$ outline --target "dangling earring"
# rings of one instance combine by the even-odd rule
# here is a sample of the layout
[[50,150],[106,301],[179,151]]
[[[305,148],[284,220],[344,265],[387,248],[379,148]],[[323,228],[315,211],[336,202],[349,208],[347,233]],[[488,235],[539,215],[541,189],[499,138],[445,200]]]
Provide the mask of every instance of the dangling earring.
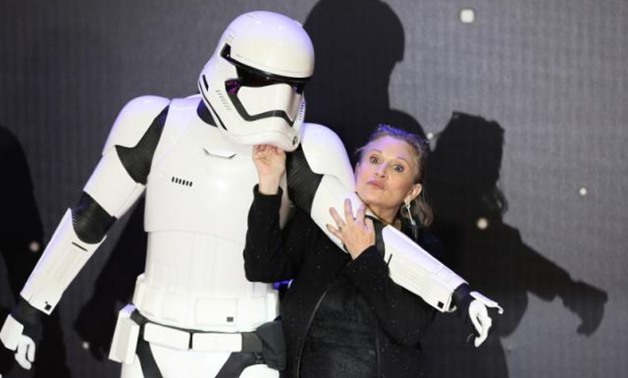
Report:
[[404,206],[411,224],[411,228],[414,239],[417,240],[418,238],[419,228],[417,224],[412,215],[410,202],[405,202]]
[[410,206],[410,202],[405,202],[405,208],[408,215],[408,217],[412,226],[412,227],[416,227],[416,221],[413,219],[411,210]]

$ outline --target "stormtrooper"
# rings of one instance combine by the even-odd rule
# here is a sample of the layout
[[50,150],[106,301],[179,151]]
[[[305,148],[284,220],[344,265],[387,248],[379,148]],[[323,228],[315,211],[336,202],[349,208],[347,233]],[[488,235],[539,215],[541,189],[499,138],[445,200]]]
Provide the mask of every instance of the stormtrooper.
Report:
[[[102,157],[89,179],[77,204],[68,209],[21,293],[21,300],[5,321],[0,336],[5,346],[16,351],[16,360],[27,369],[33,361],[40,314],[51,314],[65,289],[104,240],[110,227],[144,194],[145,198],[145,228],[148,238],[145,272],[137,278],[132,302],[120,311],[109,357],[122,363],[122,377],[167,376],[276,377],[283,365],[280,326],[276,323],[278,295],[271,285],[246,281],[242,253],[245,241],[246,221],[257,176],[251,156],[253,144],[272,144],[289,152],[286,174],[281,184],[285,191],[280,218],[285,222],[293,205],[305,209],[326,233],[325,224],[332,224],[329,207],[342,208],[345,198],[351,198],[356,209],[360,201],[354,193],[353,174],[344,147],[334,132],[321,125],[304,123],[305,107],[304,88],[314,69],[314,51],[309,37],[298,22],[276,13],[258,11],[241,15],[230,23],[198,79],[199,94],[178,100],[146,95],[132,100],[119,113],[104,147]],[[397,230],[388,226],[379,233],[392,279],[442,312],[459,310],[476,329],[476,346],[484,341],[492,324],[488,309],[502,310],[497,303],[469,289],[467,283]]]

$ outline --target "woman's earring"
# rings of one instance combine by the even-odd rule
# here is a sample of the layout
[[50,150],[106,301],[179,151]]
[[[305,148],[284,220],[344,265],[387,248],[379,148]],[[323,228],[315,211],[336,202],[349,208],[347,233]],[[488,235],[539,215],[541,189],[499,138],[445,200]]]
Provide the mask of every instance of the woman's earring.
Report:
[[410,202],[405,202],[405,205],[404,205],[409,218],[410,222],[413,227],[416,227],[416,221],[413,219],[410,204]]
[[411,229],[414,239],[417,240],[418,238],[419,229],[416,222],[413,217],[412,215],[410,202],[406,202],[405,201],[404,206],[408,215],[411,225]]

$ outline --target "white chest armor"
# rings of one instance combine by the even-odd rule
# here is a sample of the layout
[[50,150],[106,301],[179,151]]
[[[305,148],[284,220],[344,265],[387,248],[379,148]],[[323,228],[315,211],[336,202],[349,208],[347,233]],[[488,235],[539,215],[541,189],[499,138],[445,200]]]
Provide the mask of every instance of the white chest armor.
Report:
[[[233,144],[215,127],[206,124],[196,116],[197,100],[187,99],[172,102],[160,143],[155,154],[146,186],[145,230],[148,234],[148,246],[145,273],[138,278],[133,302],[145,316],[156,322],[183,328],[228,332],[252,330],[262,323],[274,319],[277,314],[277,295],[272,285],[247,281],[244,271],[243,252],[247,227],[247,214],[253,198],[253,188],[257,181],[257,174],[251,158],[251,146]],[[289,201],[284,197],[282,212],[284,221],[289,210]]]

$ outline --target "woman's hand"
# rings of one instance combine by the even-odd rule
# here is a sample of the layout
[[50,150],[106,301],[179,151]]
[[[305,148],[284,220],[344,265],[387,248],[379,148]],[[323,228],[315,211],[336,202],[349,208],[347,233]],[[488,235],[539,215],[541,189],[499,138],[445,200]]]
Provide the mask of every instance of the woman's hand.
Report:
[[332,234],[339,238],[354,260],[365,250],[369,247],[375,244],[375,233],[373,223],[371,219],[365,217],[366,206],[362,203],[356,214],[355,219],[353,216],[351,201],[347,198],[344,203],[344,221],[334,208],[330,208],[330,213],[336,224],[336,228],[328,224],[325,226]]
[[286,153],[278,147],[266,144],[253,146],[253,161],[258,173],[259,187],[259,192],[263,194],[270,195],[277,194],[281,178],[285,171]]

